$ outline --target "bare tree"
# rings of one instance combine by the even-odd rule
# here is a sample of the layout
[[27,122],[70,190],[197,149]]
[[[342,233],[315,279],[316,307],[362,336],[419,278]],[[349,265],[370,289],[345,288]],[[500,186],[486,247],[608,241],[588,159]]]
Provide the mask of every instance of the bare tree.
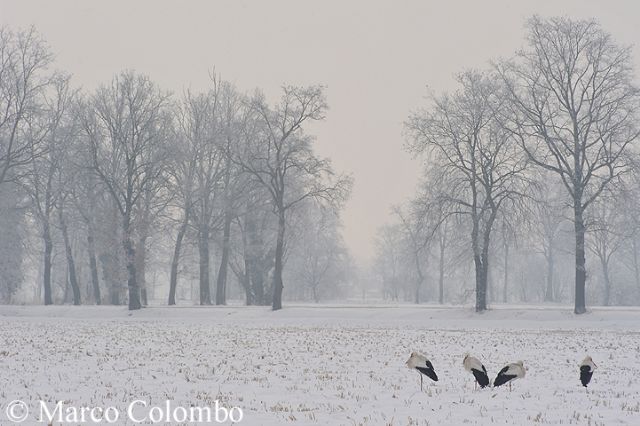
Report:
[[428,154],[427,167],[434,167],[436,180],[428,183],[440,191],[439,198],[446,207],[447,214],[460,214],[468,217],[471,224],[471,244],[474,259],[476,283],[476,311],[481,312],[487,308],[487,285],[489,266],[489,253],[492,229],[498,213],[516,203],[522,198],[527,181],[525,172],[527,164],[519,149],[512,141],[508,132],[504,130],[498,118],[504,107],[499,85],[487,74],[469,71],[459,75],[458,79],[461,89],[452,95],[445,95],[433,98],[433,108],[429,111],[422,111],[412,114],[406,126],[410,142],[409,148],[415,152]]
[[374,259],[374,269],[382,281],[383,298],[389,297],[393,301],[398,301],[400,296],[401,286],[406,270],[404,267],[405,254],[403,248],[402,234],[400,226],[398,223],[384,225],[378,230],[378,234],[375,241],[376,249],[376,253]]
[[276,221],[272,213],[271,198],[264,187],[248,184],[245,189],[245,195],[242,199],[236,220],[240,235],[241,242],[237,246],[242,248],[241,252],[237,250],[239,256],[231,262],[231,267],[234,273],[243,286],[245,291],[247,305],[270,305],[273,299],[272,284],[268,282],[268,277],[273,270],[274,262],[274,249],[270,243],[275,237],[277,230]]
[[222,88],[219,80],[213,78],[214,88],[205,94],[193,94],[187,91],[179,108],[178,121],[182,137],[187,145],[186,152],[187,167],[193,167],[193,171],[188,171],[186,177],[194,182],[194,190],[187,200],[191,203],[188,211],[198,235],[200,299],[200,305],[211,305],[210,286],[210,245],[211,233],[221,219],[221,206],[224,191],[225,151],[221,141],[222,137],[220,112],[221,92]]
[[8,180],[13,180],[19,177],[23,168],[32,162],[34,156],[41,155],[44,147],[33,143],[41,141],[24,137],[27,120],[34,120],[42,106],[43,96],[50,84],[51,76],[48,69],[54,59],[45,43],[33,27],[25,31],[13,32],[6,28],[0,27],[0,184]]
[[610,182],[626,170],[625,152],[638,137],[639,90],[633,83],[631,50],[627,47],[621,47],[594,21],[563,18],[544,19],[536,16],[528,21],[528,46],[517,54],[514,60],[499,64],[497,68],[513,101],[514,107],[511,116],[514,132],[518,137],[531,162],[547,170],[557,173],[571,198],[575,236],[575,314],[586,312],[585,289],[586,274],[585,263],[585,211],[600,195]]
[[633,235],[625,231],[626,226],[621,210],[620,195],[606,189],[594,202],[590,212],[589,235],[586,241],[586,246],[599,260],[602,274],[603,294],[603,305],[608,307],[611,303],[611,299],[613,287],[612,283],[610,267],[612,258],[621,248],[626,241]]
[[164,116],[163,111],[167,106],[168,96],[159,89],[145,76],[126,71],[114,77],[111,83],[100,87],[85,106],[86,112],[83,118],[83,127],[90,143],[93,169],[106,188],[120,216],[123,235],[122,240],[126,259],[127,279],[129,298],[129,310],[141,309],[140,290],[136,269],[136,261],[135,232],[137,207],[151,186],[159,181],[159,174],[164,171],[154,165],[161,163],[161,157],[166,154],[162,146],[163,132],[159,132]]
[[176,210],[181,212],[181,217],[179,223],[173,250],[171,262],[169,294],[168,299],[168,305],[176,305],[176,293],[178,285],[178,273],[184,238],[187,233],[192,216],[194,192],[194,184],[195,166],[197,159],[195,155],[192,155],[191,147],[180,130],[177,130],[173,138],[174,142],[174,148],[173,161],[170,163],[168,185],[169,191],[175,194],[173,206],[169,206],[170,211]]
[[[533,246],[533,251],[542,254],[546,263],[545,275],[544,302],[552,302],[558,299],[555,279],[556,271],[556,260],[559,253],[562,249],[561,242],[564,231],[563,226],[568,224],[566,212],[568,206],[558,185],[549,184],[539,195],[538,200],[532,206],[530,218],[532,225],[529,237]],[[548,172],[540,174],[538,179],[545,180]]]
[[295,211],[295,220],[290,223],[287,241],[287,278],[290,283],[290,293],[302,300],[312,300],[317,303],[322,299],[335,298],[345,293],[345,285],[348,278],[349,257],[340,233],[340,221],[336,211],[329,209],[323,208],[314,202],[306,202]]
[[70,87],[70,76],[61,76],[55,80],[55,96],[50,107],[52,117],[48,135],[49,157],[56,166],[57,179],[56,186],[56,206],[58,214],[58,222],[63,239],[67,264],[68,281],[72,290],[74,305],[81,305],[81,294],[68,223],[69,212],[65,209],[69,204],[73,188],[73,183],[76,177],[72,154],[77,145],[77,123],[71,109],[77,92]]
[[97,305],[102,305],[102,300],[98,267],[98,260],[96,244],[97,227],[96,222],[98,198],[100,197],[99,191],[102,189],[96,182],[95,176],[93,172],[87,168],[86,164],[90,161],[90,156],[85,153],[83,149],[78,149],[80,154],[78,160],[83,163],[75,163],[72,169],[73,177],[71,184],[70,195],[75,210],[80,216],[85,225],[87,242],[87,256],[89,265],[91,281],[93,293],[93,299]]
[[220,107],[221,125],[221,144],[224,150],[222,214],[222,234],[220,263],[216,283],[216,305],[226,304],[227,290],[227,280],[232,242],[231,233],[232,223],[238,215],[241,203],[247,191],[247,185],[251,184],[250,179],[233,160],[233,148],[242,142],[242,135],[244,127],[249,116],[246,108],[244,96],[240,95],[229,83],[224,83]]
[[415,273],[415,278],[414,291],[415,289],[414,302],[418,305],[421,301],[421,296],[420,292],[425,280],[425,269],[426,269],[430,246],[434,239],[437,229],[441,225],[440,218],[435,213],[433,208],[423,208],[426,206],[419,199],[412,203],[404,210],[396,205],[392,210],[394,214],[399,220],[399,225],[405,241],[405,246],[410,255]]
[[[25,126],[23,137],[31,148],[29,168],[23,171],[21,182],[23,188],[31,199],[31,206],[35,217],[41,229],[41,234],[43,241],[43,273],[44,305],[53,304],[53,298],[51,282],[53,247],[53,214],[57,204],[60,208],[60,199],[64,190],[60,184],[65,157],[69,154],[65,149],[70,145],[66,142],[71,136],[69,111],[73,97],[73,92],[69,86],[69,77],[59,75],[56,79],[51,96],[43,96],[41,108],[38,114],[32,114],[25,118]],[[79,303],[79,292],[75,280],[72,284],[74,291],[74,299]],[[70,271],[72,279],[76,280],[74,271]]]
[[8,182],[0,186],[0,229],[2,229],[0,240],[0,302],[5,303],[11,303],[14,296],[24,281],[23,261],[26,257],[27,237],[27,215],[28,203],[21,188],[17,184]]
[[330,161],[316,157],[312,149],[312,138],[303,133],[303,124],[308,121],[322,120],[327,107],[322,87],[316,86],[305,88],[287,86],[283,88],[283,94],[279,103],[273,109],[269,107],[261,94],[256,94],[248,105],[255,115],[255,124],[248,136],[241,152],[237,153],[235,161],[261,185],[270,193],[273,209],[278,219],[278,228],[275,251],[275,267],[273,279],[273,310],[282,309],[283,278],[283,263],[285,243],[285,235],[288,211],[303,201],[311,198],[334,203],[345,199],[349,191],[351,180],[345,176],[334,176]]

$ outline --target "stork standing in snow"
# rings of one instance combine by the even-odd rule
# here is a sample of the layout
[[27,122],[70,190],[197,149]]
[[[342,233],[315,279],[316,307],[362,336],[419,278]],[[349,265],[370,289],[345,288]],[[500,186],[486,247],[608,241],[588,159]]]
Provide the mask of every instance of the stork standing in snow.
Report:
[[583,386],[586,388],[590,381],[592,377],[594,369],[597,367],[590,356],[587,356],[582,362],[579,366],[580,370],[580,380]]
[[427,358],[426,356],[420,353],[416,352],[412,352],[409,359],[407,360],[406,364],[408,368],[418,370],[420,377],[421,392],[423,388],[423,375],[425,375],[434,381],[438,381],[438,377],[431,362]]
[[489,385],[490,381],[488,377],[486,368],[480,361],[480,360],[468,354],[466,354],[463,361],[463,365],[466,371],[470,372],[474,375],[475,379],[474,384],[474,390],[476,387],[476,382],[482,389]]
[[511,391],[511,382],[516,379],[525,377],[525,369],[521,360],[515,363],[511,363],[507,365],[499,372],[494,381],[494,387],[497,387],[509,382],[509,388]]

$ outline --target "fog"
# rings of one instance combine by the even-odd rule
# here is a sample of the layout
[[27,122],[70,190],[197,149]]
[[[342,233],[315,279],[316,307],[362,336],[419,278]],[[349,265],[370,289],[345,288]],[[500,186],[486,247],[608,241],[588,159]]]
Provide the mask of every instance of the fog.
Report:
[[[576,304],[576,312],[583,312],[585,296],[591,304],[640,304],[640,282],[635,221],[637,130],[637,71],[620,77],[611,93],[625,93],[620,109],[629,112],[619,127],[607,130],[603,116],[593,121],[609,145],[596,141],[583,150],[594,179],[579,183],[584,205],[586,276],[575,278],[575,271],[585,271],[576,256],[574,187],[561,180],[573,171],[556,170],[559,153],[540,130],[528,108],[536,100],[524,89],[540,71],[515,52],[536,45],[527,40],[532,16],[594,19],[617,47],[639,43],[636,2],[616,2],[603,9],[601,2],[402,2],[327,2],[321,6],[298,2],[60,2],[0,1],[0,24],[5,32],[3,48],[51,54],[37,65],[23,115],[15,104],[21,93],[9,77],[3,83],[3,103],[11,108],[0,130],[1,142],[4,251],[18,241],[21,248],[5,259],[2,280],[4,301],[19,303],[105,303],[166,303],[170,298],[204,304],[237,301],[281,307],[282,300],[380,300],[474,304],[481,311],[491,302],[547,302]],[[451,202],[468,193],[470,181],[455,179],[460,164],[448,163],[457,143],[445,145],[467,131],[440,128],[448,114],[460,116],[476,107],[454,99],[456,93],[484,97],[488,105],[510,100],[490,111],[510,149],[489,168],[524,169],[501,189],[510,194],[500,208],[475,214]],[[143,139],[114,137],[113,123],[126,127],[138,120]],[[288,167],[268,147],[298,154],[287,177],[270,178]],[[118,113],[121,100],[141,98],[145,99],[124,117]],[[130,174],[123,151],[135,162],[154,167]],[[624,65],[640,65],[635,46]],[[541,28],[562,35],[566,24]],[[469,68],[479,72],[464,79],[455,77]],[[25,34],[33,34],[33,46],[24,48]],[[469,158],[487,158],[474,147]],[[566,128],[550,139],[563,140]],[[55,69],[70,75],[52,78]]]

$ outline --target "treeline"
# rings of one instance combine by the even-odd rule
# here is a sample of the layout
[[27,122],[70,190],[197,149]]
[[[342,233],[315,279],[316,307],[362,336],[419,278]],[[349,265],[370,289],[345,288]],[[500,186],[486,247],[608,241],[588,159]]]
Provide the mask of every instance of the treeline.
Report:
[[[5,303],[39,300],[48,305],[55,303],[128,304],[129,309],[138,309],[160,293],[171,306],[181,299],[196,299],[201,305],[226,303],[229,291],[242,292],[247,305],[272,305],[273,309],[281,309],[285,278],[291,283],[290,298],[315,299],[338,296],[349,281],[350,258],[340,235],[339,210],[351,191],[351,178],[334,172],[329,160],[314,154],[313,137],[304,130],[308,122],[322,120],[328,107],[322,86],[284,87],[278,103],[270,104],[259,90],[245,94],[213,73],[209,90],[176,95],[162,89],[147,76],[125,70],[91,92],[75,89],[70,75],[54,69],[54,56],[37,31],[2,28],[0,32],[0,300]],[[196,289],[184,285],[186,279],[197,284]],[[238,284],[231,291],[229,281]]]
[[[574,301],[576,313],[585,313],[587,296],[593,304],[640,304],[639,222],[640,170],[638,156],[640,98],[630,47],[620,46],[596,21],[533,17],[527,22],[526,44],[511,57],[493,61],[487,70],[466,70],[457,75],[457,90],[431,96],[429,106],[410,115],[405,125],[407,148],[424,163],[424,171],[417,195],[395,210],[396,221],[382,228],[377,241],[377,274],[387,298],[463,302],[475,296],[476,311],[486,310],[488,301]],[[594,261],[586,264],[587,253]]]

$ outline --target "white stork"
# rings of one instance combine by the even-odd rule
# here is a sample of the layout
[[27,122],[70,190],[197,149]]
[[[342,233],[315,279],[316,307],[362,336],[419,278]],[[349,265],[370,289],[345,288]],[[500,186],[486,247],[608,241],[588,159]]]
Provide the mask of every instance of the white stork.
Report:
[[509,387],[511,391],[511,381],[520,378],[520,379],[525,377],[525,369],[521,360],[515,363],[511,363],[507,365],[499,372],[494,381],[494,387],[500,386],[506,383],[509,383]]
[[587,356],[582,362],[579,366],[580,372],[580,380],[583,386],[586,388],[590,381],[592,377],[594,369],[597,367],[590,356]]
[[475,378],[474,385],[474,390],[476,386],[476,382],[481,388],[484,388],[490,384],[490,381],[485,367],[480,360],[468,354],[466,354],[463,361],[463,365],[466,371],[471,372]]
[[421,392],[423,388],[423,375],[425,375],[434,381],[438,381],[437,375],[432,364],[425,355],[417,352],[412,352],[409,359],[407,360],[406,364],[408,368],[413,369],[419,372],[420,377],[421,381]]

